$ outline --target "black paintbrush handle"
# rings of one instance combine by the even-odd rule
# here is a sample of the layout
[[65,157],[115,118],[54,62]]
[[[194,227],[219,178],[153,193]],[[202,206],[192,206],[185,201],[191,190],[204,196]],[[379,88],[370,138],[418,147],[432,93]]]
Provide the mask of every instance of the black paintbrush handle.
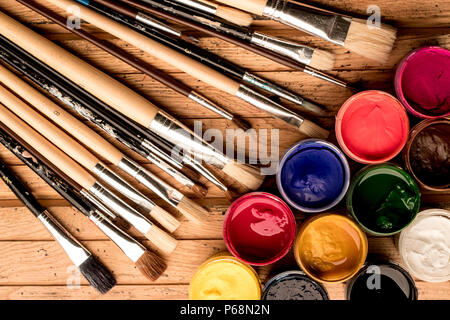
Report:
[[38,218],[45,210],[31,193],[26,187],[18,178],[17,176],[13,174],[7,166],[2,162],[0,162],[0,174],[2,178],[5,183],[9,188],[33,214]]
[[37,153],[29,146],[25,146],[25,143],[17,141],[15,136],[14,138],[2,128],[0,128],[0,143],[3,145],[32,170],[49,185],[73,206],[86,216],[89,217],[94,208],[84,201],[71,185],[64,180],[54,171],[42,161],[37,158]]

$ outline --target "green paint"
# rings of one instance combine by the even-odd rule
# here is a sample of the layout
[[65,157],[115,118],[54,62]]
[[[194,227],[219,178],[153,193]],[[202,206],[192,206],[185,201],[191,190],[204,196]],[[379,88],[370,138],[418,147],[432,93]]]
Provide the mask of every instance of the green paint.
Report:
[[347,206],[352,215],[367,232],[377,235],[391,235],[399,232],[409,224],[415,217],[419,209],[420,203],[420,194],[417,186],[414,181],[406,172],[392,165],[384,164],[377,166],[369,166],[359,172],[354,179],[349,190],[347,197]]

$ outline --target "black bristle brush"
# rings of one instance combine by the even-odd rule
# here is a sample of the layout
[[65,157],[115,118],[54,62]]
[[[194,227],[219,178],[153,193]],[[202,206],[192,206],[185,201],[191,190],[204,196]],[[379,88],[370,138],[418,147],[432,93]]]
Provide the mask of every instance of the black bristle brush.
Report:
[[5,183],[11,190],[24,204],[42,223],[55,239],[61,246],[73,263],[77,266],[81,273],[89,283],[93,287],[101,293],[104,294],[116,285],[116,280],[110,271],[85,248],[43,207],[40,204],[17,177],[9,170],[3,162],[0,162],[0,173],[2,178]]
[[154,253],[149,251],[130,236],[116,226],[104,213],[115,216],[109,209],[102,205],[100,201],[88,194],[84,193],[84,199],[65,179],[70,179],[49,163],[32,148],[19,138],[13,137],[0,123],[0,143],[2,144],[30,168],[72,205],[87,217],[103,231],[135,264],[137,269],[148,279],[154,281],[164,272],[167,267],[163,259],[158,256]]

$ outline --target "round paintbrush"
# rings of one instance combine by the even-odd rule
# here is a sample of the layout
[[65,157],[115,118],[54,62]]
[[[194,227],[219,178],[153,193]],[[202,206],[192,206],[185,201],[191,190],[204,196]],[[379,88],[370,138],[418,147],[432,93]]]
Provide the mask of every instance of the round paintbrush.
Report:
[[0,105],[0,121],[19,137],[31,145],[39,153],[43,155],[61,171],[66,173],[72,179],[81,185],[85,192],[90,192],[100,200],[111,210],[119,214],[140,232],[146,236],[159,250],[166,254],[170,254],[175,248],[177,244],[176,240],[152,223],[141,214],[131,207],[105,187],[77,163],[43,137],[1,104]]
[[220,152],[210,146],[193,138],[192,133],[174,119],[163,112],[144,98],[122,84],[115,80],[36,33],[25,27],[13,19],[0,12],[0,34],[19,45],[32,54],[106,103],[131,119],[168,140],[186,147],[195,149],[196,154],[208,156],[213,160],[217,159],[214,163],[217,167],[221,168],[250,189],[255,190],[261,185],[263,178],[256,168],[237,163],[231,159],[227,158]]
[[11,134],[7,133],[8,129],[0,122],[0,142],[23,162],[56,191],[73,206],[98,226],[135,264],[136,268],[145,276],[151,280],[156,280],[164,272],[167,267],[163,259],[148,250],[127,234],[116,226],[117,223],[112,221],[101,213],[103,212],[111,217],[115,216],[111,211],[91,198],[86,199],[80,196],[81,187],[74,187],[76,183],[54,167],[50,163],[27,144],[19,139],[13,138]]

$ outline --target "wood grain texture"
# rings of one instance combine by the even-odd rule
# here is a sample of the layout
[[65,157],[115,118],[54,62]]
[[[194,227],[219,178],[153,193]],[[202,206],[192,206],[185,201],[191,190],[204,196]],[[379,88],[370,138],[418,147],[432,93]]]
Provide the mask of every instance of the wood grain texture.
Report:
[[[33,193],[68,230],[94,253],[117,276],[118,286],[102,297],[82,279],[79,287],[66,287],[67,282],[73,274],[70,261],[44,228],[16,198],[4,184],[0,183],[0,299],[186,299],[189,281],[197,267],[213,254],[225,249],[222,237],[223,215],[229,204],[218,189],[203,181],[209,189],[208,197],[195,200],[210,211],[202,228],[188,221],[172,208],[168,207],[151,192],[128,177],[114,166],[101,154],[96,155],[130,183],[180,220],[182,224],[174,235],[180,242],[176,250],[167,260],[169,267],[162,277],[154,283],[148,282],[112,242],[85,218],[4,148],[0,146],[0,159],[12,167],[13,172],[24,180]],[[369,5],[378,4],[384,22],[390,22],[400,27],[398,40],[387,64],[381,65],[363,58],[342,48],[300,32],[295,32],[278,23],[258,18],[254,23],[254,29],[276,36],[303,42],[335,53],[338,61],[330,74],[351,82],[359,82],[367,88],[385,90],[393,94],[393,69],[403,56],[413,49],[430,43],[450,47],[450,2],[446,0],[421,1],[417,0],[344,0],[340,1],[313,0],[304,2],[340,12],[353,12],[357,16],[365,16]],[[26,24],[53,41],[122,82],[183,121],[192,128],[201,121],[203,131],[214,128],[219,130],[225,137],[228,132],[230,141],[236,142],[232,135],[233,125],[137,71],[126,64],[50,22],[13,0],[2,0],[0,10]],[[241,101],[185,74],[138,49],[105,33],[89,24],[82,22],[82,28],[118,46],[189,85],[226,109],[244,118],[257,130],[266,129],[269,139],[263,143],[261,139],[248,138],[245,150],[235,149],[248,156],[267,147],[267,154],[261,157],[280,156],[289,146],[305,137],[277,120]],[[185,30],[200,39],[200,45],[238,64],[259,75],[286,87],[314,101],[328,107],[329,115],[314,119],[325,128],[333,130],[335,114],[341,105],[352,93],[299,72],[294,72],[282,66],[217,39],[211,38],[191,30]],[[383,256],[387,260],[400,263],[393,237],[375,238],[369,237],[369,251],[371,255]],[[450,283],[435,284],[417,281],[420,299],[450,299]],[[126,154],[176,187],[181,187],[160,170],[93,127],[89,125]],[[287,267],[296,268],[292,252],[277,265],[256,269],[264,282],[270,274]],[[423,194],[423,208],[434,207],[450,208],[450,195]],[[345,284],[326,285],[331,299],[345,299]],[[277,193],[273,177],[268,177],[261,190]],[[134,229],[129,233],[149,247],[149,242]],[[286,106],[306,116],[314,116],[294,105],[284,102]],[[226,184],[237,187],[236,182],[215,170],[219,177],[224,179]],[[306,217],[303,213],[295,212],[298,224]],[[196,197],[186,188],[180,188],[189,197]],[[279,147],[272,147],[272,135],[274,140],[279,139]],[[352,171],[357,170],[362,166],[351,162]],[[49,4],[44,0],[37,0],[42,4]],[[346,212],[341,205],[338,212]],[[336,142],[334,135],[328,140]],[[399,157],[395,162],[401,164]]]

